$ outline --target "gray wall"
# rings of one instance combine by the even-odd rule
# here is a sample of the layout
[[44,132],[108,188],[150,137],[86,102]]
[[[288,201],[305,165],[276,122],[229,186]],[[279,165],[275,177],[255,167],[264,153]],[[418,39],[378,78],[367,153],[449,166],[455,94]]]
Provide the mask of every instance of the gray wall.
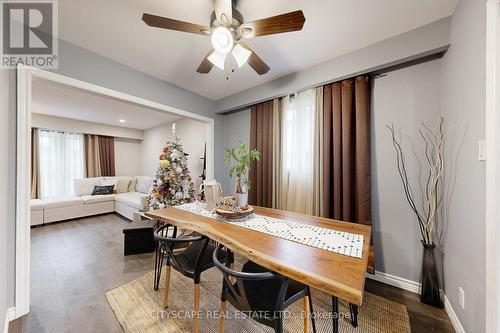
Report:
[[[215,166],[215,177],[221,180],[224,176],[222,162],[223,128],[223,116],[215,115],[214,102],[211,100],[184,89],[148,75],[70,43],[59,40],[59,69],[54,71],[60,74],[140,97],[202,115],[215,119],[215,150],[214,154]],[[8,191],[7,228],[7,248],[8,295],[7,307],[14,306],[15,258],[15,189],[16,133],[15,84],[14,72],[10,71],[11,75],[9,84],[11,101],[9,109],[3,108],[4,112],[8,113],[8,123],[2,122],[6,129],[1,133],[8,133],[7,145],[8,152],[2,155],[8,157],[1,163],[8,163],[9,177]]]
[[[456,162],[456,181],[448,212],[448,233],[444,247],[444,273],[446,294],[465,329],[468,332],[485,332],[485,326],[485,163],[478,160],[478,141],[485,138],[485,43],[486,0],[461,0],[458,5],[452,18],[451,31],[451,47],[443,59],[442,97],[444,114],[450,123],[466,122],[468,126],[461,152]],[[465,292],[465,310],[461,309],[458,300],[458,290],[460,286]],[[450,176],[447,183],[451,186],[455,181]]]
[[351,77],[359,73],[364,73],[384,67],[409,60],[421,55],[431,53],[437,49],[444,49],[450,44],[450,16],[414,30],[396,36],[312,67],[246,90],[227,97],[216,102],[216,108],[217,112],[236,109],[304,89],[347,77]]
[[372,155],[372,212],[376,270],[418,282],[422,255],[421,238],[416,219],[406,201],[396,165],[396,157],[390,134],[385,125],[392,123],[401,136],[410,180],[412,184],[421,184],[413,187],[415,200],[421,208],[426,172],[426,164],[422,156],[425,146],[418,132],[423,121],[432,128],[440,114],[441,104],[441,59],[433,61],[394,71],[374,81],[372,97],[372,127],[371,131]]
[[10,218],[9,197],[13,196],[14,192],[10,191],[8,187],[10,170],[9,158],[11,150],[9,146],[9,129],[12,122],[12,112],[9,113],[12,93],[10,82],[12,78],[11,71],[5,70],[0,70],[0,156],[4,156],[0,160],[0,329],[3,329],[6,311],[9,306],[9,301],[11,294],[13,279],[8,268],[13,266],[13,256],[7,254],[12,254],[13,243],[7,239],[12,237],[12,233],[10,233],[8,222]]
[[[246,109],[246,110],[227,115],[224,119],[224,147],[232,148],[238,146],[240,141],[249,145],[250,141],[250,109]],[[224,163],[224,176],[222,179],[223,189],[225,194],[231,194],[234,192],[235,184],[235,180],[230,178],[228,174],[229,164]]]

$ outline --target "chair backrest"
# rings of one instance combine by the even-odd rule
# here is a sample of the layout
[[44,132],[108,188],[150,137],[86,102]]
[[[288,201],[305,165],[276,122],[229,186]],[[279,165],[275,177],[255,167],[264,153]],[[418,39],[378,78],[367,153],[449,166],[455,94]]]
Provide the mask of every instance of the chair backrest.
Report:
[[[204,255],[209,242],[208,238],[204,236],[200,236],[177,238],[177,227],[165,224],[157,228],[154,232],[154,236],[155,240],[159,241],[163,247],[167,255],[167,259],[169,263],[177,270],[184,271],[185,269],[181,263],[177,259],[174,253],[175,246],[178,245],[195,242],[204,242],[204,243],[195,260],[194,266],[196,271],[200,267],[202,259]],[[173,228],[172,237],[168,237],[169,229],[171,227]]]
[[[279,286],[279,291],[277,295],[266,295],[269,297],[276,297],[274,304],[275,304],[274,311],[283,311],[282,307],[284,303],[289,279],[277,273],[271,272],[257,272],[259,273],[238,271],[231,269],[219,261],[218,256],[219,252],[224,247],[220,245],[214,250],[213,259],[215,265],[223,274],[224,279],[221,298],[225,301],[229,300],[231,304],[241,311],[245,311],[252,312],[256,310],[250,304],[247,292],[252,292],[252,290],[246,290],[249,284],[245,285],[245,281],[253,281],[274,280]],[[268,321],[272,321],[272,318],[260,318]],[[272,303],[274,300],[267,300],[267,303]],[[234,284],[229,277],[231,277],[235,280]],[[256,319],[256,314],[253,314],[253,318]]]

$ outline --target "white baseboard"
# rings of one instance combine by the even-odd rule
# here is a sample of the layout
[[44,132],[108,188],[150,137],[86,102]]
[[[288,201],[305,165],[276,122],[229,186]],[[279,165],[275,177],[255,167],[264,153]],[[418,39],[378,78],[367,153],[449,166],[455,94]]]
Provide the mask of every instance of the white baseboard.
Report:
[[[367,278],[408,291],[418,294],[420,294],[421,284],[418,282],[410,280],[382,272],[375,272],[375,274],[366,274]],[[447,297],[445,293],[441,289],[441,294],[443,301],[445,310],[454,328],[457,333],[466,333]]]
[[375,274],[371,274],[367,273],[366,277],[373,280],[399,288],[405,290],[415,293],[420,294],[420,290],[421,286],[420,283],[410,280],[389,274],[381,272],[376,271]]
[[446,298],[446,294],[442,293],[442,296],[445,310],[454,328],[457,333],[465,333],[465,330],[459,320],[447,297]]

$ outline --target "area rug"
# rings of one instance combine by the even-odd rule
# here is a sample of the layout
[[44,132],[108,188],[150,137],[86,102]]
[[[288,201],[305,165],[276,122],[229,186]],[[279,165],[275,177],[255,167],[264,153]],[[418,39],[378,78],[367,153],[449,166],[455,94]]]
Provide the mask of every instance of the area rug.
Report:
[[[153,286],[154,272],[150,272],[139,278],[106,293],[108,301],[125,332],[130,333],[140,332],[145,333],[165,333],[192,332],[193,288],[193,281],[172,270],[169,292],[169,305],[167,309],[161,309],[163,290],[154,291]],[[359,324],[356,329],[350,324],[348,303],[340,302],[340,313],[346,317],[340,320],[340,332],[395,333],[411,332],[406,306],[366,292],[363,306],[360,308],[358,318]],[[222,274],[214,268],[203,273],[200,288],[200,332],[218,332],[218,323]],[[225,322],[225,332],[241,332],[256,333],[273,332],[273,330],[258,323],[238,312],[228,304]],[[312,290],[314,312],[316,318],[317,332],[332,332],[331,297],[319,291]],[[303,332],[303,301],[298,301],[289,307],[284,319],[285,333]]]

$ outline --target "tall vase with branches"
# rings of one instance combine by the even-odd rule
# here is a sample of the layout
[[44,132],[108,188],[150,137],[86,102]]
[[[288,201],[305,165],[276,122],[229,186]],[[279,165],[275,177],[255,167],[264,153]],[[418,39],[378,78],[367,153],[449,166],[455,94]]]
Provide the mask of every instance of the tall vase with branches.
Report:
[[425,144],[424,153],[424,157],[428,171],[427,172],[424,191],[424,203],[423,207],[419,207],[415,202],[411,183],[408,176],[404,152],[402,146],[401,138],[397,136],[393,125],[387,125],[392,137],[392,142],[396,152],[396,160],[398,173],[402,183],[405,196],[407,201],[417,220],[421,236],[424,249],[421,276],[421,302],[441,308],[443,307],[440,295],[439,280],[438,278],[434,254],[435,245],[434,238],[434,229],[442,197],[442,191],[440,191],[445,164],[444,155],[444,147],[446,138],[453,128],[447,130],[444,118],[440,116],[433,130],[423,123],[421,129],[419,129],[419,133]]

